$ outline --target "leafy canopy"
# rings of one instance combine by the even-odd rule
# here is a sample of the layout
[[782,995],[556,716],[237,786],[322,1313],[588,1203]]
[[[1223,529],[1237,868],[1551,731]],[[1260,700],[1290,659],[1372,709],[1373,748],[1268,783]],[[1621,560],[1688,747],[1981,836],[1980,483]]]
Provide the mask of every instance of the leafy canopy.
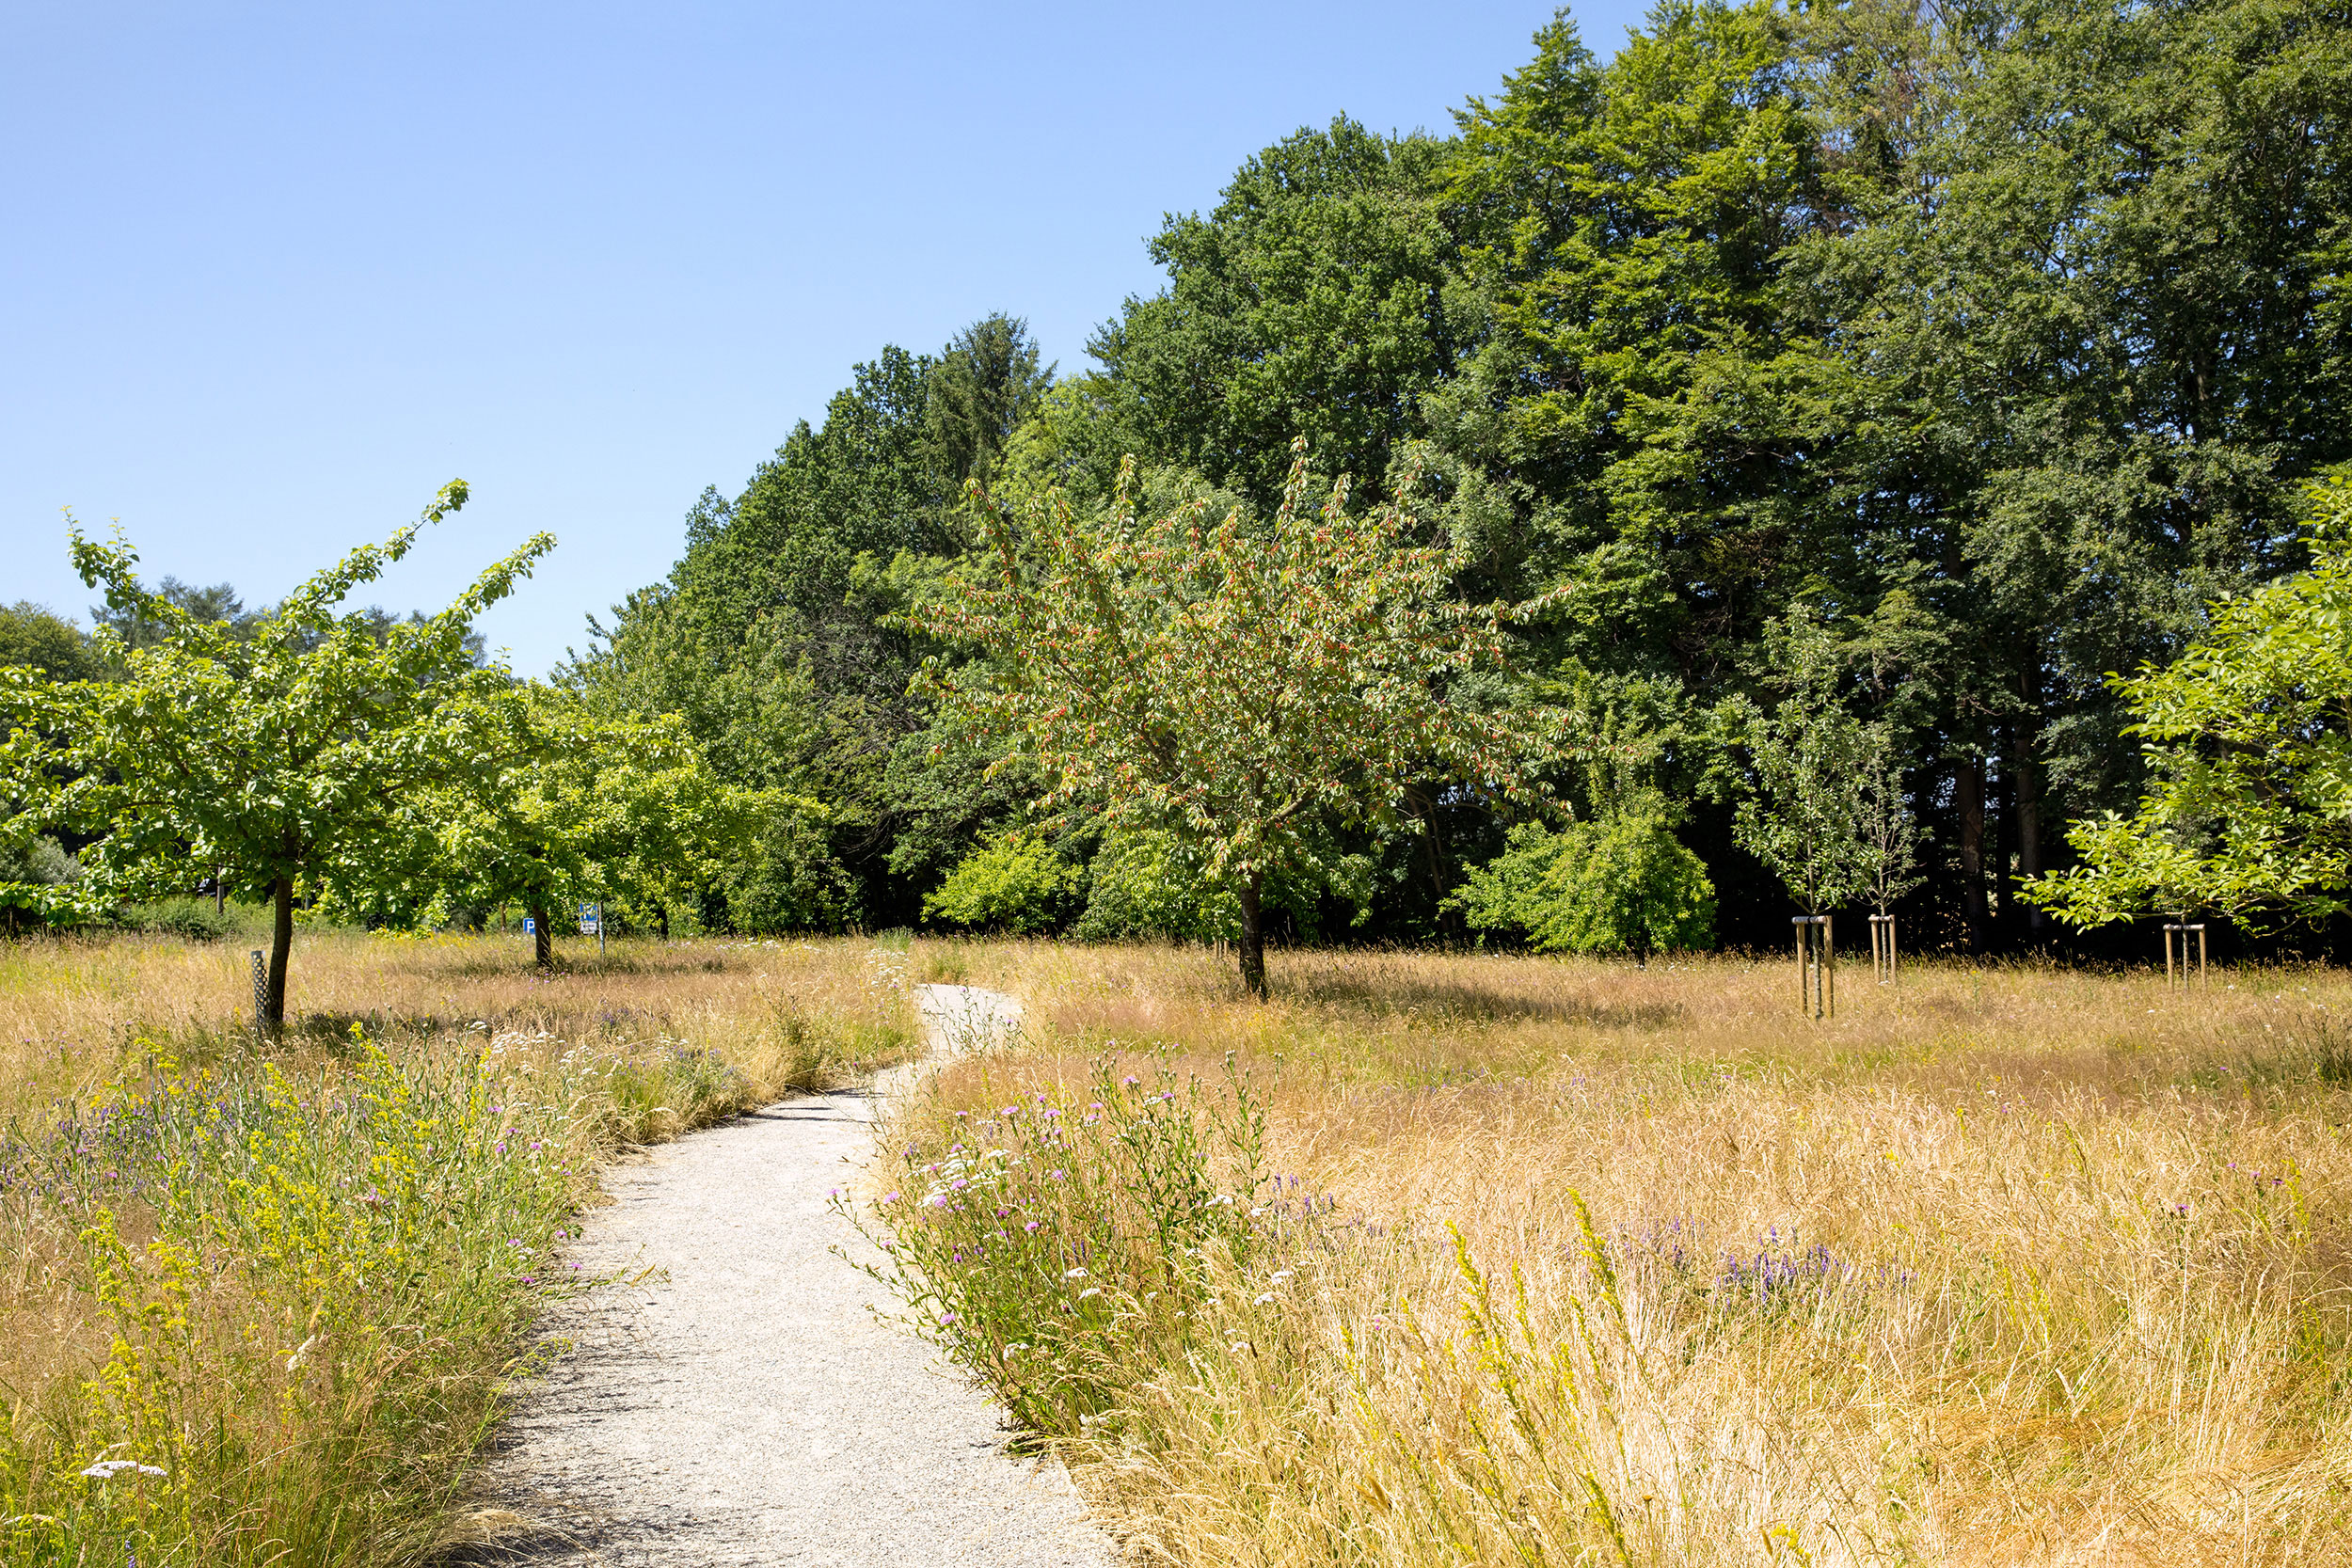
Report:
[[1243,978],[1255,990],[1263,987],[1252,926],[1265,877],[1312,864],[1330,824],[1393,821],[1414,779],[1451,776],[1496,796],[1519,794],[1520,727],[1461,700],[1463,683],[1505,662],[1507,609],[1464,605],[1449,592],[1453,553],[1416,543],[1408,495],[1359,515],[1348,513],[1344,479],[1312,510],[1304,439],[1298,439],[1279,511],[1262,522],[1236,506],[1216,522],[1198,501],[1149,521],[1135,515],[1132,464],[1123,467],[1114,503],[1103,514],[1082,513],[1061,490],[1049,491],[1019,517],[975,487],[974,498],[994,560],[937,613],[943,633],[989,656],[983,663],[930,671],[935,689],[974,725],[1036,763],[1047,782],[1044,810],[1098,814],[1104,827],[1168,831],[1200,850],[1204,879],[1233,889],[1243,903]]
[[[58,830],[90,838],[76,883],[0,883],[0,899],[40,909],[64,898],[125,898],[182,892],[202,877],[218,874],[233,894],[278,905],[268,1005],[271,1023],[282,1021],[294,886],[303,879],[369,879],[389,870],[383,858],[412,839],[421,804],[430,787],[501,768],[522,747],[509,673],[479,664],[467,644],[469,623],[510,592],[554,543],[542,533],[494,565],[439,615],[389,626],[367,610],[338,612],[346,596],[408,553],[421,528],[453,514],[468,497],[464,482],[452,482],[418,521],[310,578],[258,626],[206,619],[139,582],[131,546],[71,533],[72,560],[87,583],[104,590],[111,624],[97,634],[119,677],[56,684],[0,669],[0,701],[10,729],[0,785],[23,806],[7,827],[13,839]],[[146,646],[124,646],[111,627],[129,621],[151,628]]]
[[2135,716],[2127,733],[2140,738],[2153,784],[2131,816],[2110,812],[2078,825],[2068,834],[2083,863],[2029,885],[2025,894],[2076,927],[2094,927],[2145,912],[2216,912],[2256,923],[2277,917],[2316,921],[2344,911],[2352,867],[2352,482],[2338,478],[2311,487],[2315,515],[2310,569],[2254,593],[2214,604],[2209,632],[2172,664],[2110,681]]
[[[1735,820],[1735,839],[1780,879],[1796,903],[1809,916],[1834,909],[1872,888],[1876,863],[1864,837],[1865,796],[1872,773],[1872,739],[1864,727],[1837,700],[1835,667],[1827,636],[1799,616],[1792,616],[1787,633],[1792,691],[1769,715],[1747,709],[1742,718],[1754,775],[1754,791],[1740,800]],[[1882,767],[1877,787],[1886,786]]]

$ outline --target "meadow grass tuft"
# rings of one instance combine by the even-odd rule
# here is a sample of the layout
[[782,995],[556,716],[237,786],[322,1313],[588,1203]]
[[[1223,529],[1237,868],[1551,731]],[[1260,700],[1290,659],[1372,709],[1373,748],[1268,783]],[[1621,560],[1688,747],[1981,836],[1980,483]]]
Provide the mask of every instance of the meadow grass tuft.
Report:
[[[1895,990],[1849,985],[1836,1021],[1800,1018],[1790,963],[1718,958],[1668,966],[1417,954],[1282,954],[1271,1006],[1249,1004],[1214,953],[995,943],[958,949],[959,971],[1024,995],[1028,1043],[949,1069],[892,1134],[924,1176],[943,1153],[1011,1174],[1037,1165],[1031,1107],[1116,1106],[1096,1085],[1161,1070],[1222,1084],[1229,1051],[1264,1123],[1251,1164],[1219,1150],[1233,1099],[1181,1094],[1198,1180],[1141,1185],[1109,1120],[1053,1148],[1069,1180],[1014,1204],[1001,1186],[941,1211],[896,1206],[901,1252],[939,1304],[986,1296],[990,1311],[930,1324],[1058,1448],[1138,1556],[1183,1563],[2282,1563],[2352,1560],[2352,1172],[2341,974],[2296,967],[2235,972],[2184,1000],[2152,976],[2028,965],[1923,965]],[[1079,1328],[1055,1267],[1082,1237],[1090,1257],[1121,1259],[1089,1307],[1111,1315],[1074,1357],[1091,1402],[1034,1396],[1037,1372],[998,1340]],[[1155,1229],[1199,1249],[1177,1333],[1130,1305],[1152,1290]],[[993,1231],[1036,1201],[1054,1211],[1042,1247]],[[1247,1230],[1189,1239],[1215,1196]]]
[[236,1025],[241,957],[160,937],[18,944],[0,953],[0,1560],[31,1564],[397,1562],[430,1556],[543,1300],[585,1286],[563,1251],[602,1158],[617,1146],[668,1136],[787,1092],[842,1081],[911,1048],[900,957],[855,943],[628,944],[547,978],[522,972],[519,947],[492,939],[399,939],[340,934],[306,941],[299,971],[310,1010],[284,1040],[264,1052]]

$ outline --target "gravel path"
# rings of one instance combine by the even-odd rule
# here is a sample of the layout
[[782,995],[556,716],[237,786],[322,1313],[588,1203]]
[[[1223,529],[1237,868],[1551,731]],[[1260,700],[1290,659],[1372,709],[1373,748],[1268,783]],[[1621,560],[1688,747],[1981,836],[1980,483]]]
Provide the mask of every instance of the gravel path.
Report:
[[[613,1204],[590,1213],[571,1257],[595,1272],[661,1271],[634,1286],[606,1288],[552,1307],[543,1329],[573,1346],[521,1400],[486,1465],[469,1535],[498,1544],[472,1557],[583,1564],[985,1564],[1022,1568],[1109,1568],[1117,1554],[1087,1514],[1058,1463],[1008,1456],[998,1411],[924,1344],[875,1321],[867,1303],[887,1305],[882,1289],[831,1252],[856,1240],[827,1210],[827,1196],[872,1149],[870,1098],[846,1092],[787,1101],[647,1151],[607,1175]],[[937,1051],[951,1053],[1019,1021],[1013,999],[963,987],[922,987],[918,1000]]]

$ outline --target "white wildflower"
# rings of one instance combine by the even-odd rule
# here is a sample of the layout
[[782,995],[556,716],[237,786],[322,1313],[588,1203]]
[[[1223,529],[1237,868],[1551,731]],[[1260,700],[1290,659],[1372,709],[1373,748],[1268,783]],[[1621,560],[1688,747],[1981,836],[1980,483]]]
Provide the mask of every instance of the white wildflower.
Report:
[[164,1468],[127,1459],[96,1461],[79,1474],[84,1478],[103,1481],[127,1473],[142,1477],[164,1478],[167,1473]]

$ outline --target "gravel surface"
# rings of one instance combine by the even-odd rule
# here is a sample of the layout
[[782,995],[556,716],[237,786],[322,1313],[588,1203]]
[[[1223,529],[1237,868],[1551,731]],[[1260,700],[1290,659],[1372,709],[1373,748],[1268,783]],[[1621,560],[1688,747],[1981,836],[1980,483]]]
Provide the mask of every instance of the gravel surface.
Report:
[[[786,1101],[638,1155],[607,1175],[612,1205],[591,1212],[569,1258],[598,1273],[658,1271],[633,1285],[606,1287],[551,1307],[543,1331],[572,1345],[523,1396],[485,1465],[469,1535],[496,1544],[471,1557],[585,1564],[998,1564],[1045,1568],[1108,1568],[1117,1559],[1057,1463],[1009,1456],[999,1411],[925,1344],[876,1321],[867,1304],[890,1306],[882,1288],[831,1250],[865,1251],[827,1207],[828,1196],[872,1150],[870,1097],[844,1092]],[[1013,999],[967,988],[923,987],[918,999],[938,1052],[949,1053],[1018,1022]]]

